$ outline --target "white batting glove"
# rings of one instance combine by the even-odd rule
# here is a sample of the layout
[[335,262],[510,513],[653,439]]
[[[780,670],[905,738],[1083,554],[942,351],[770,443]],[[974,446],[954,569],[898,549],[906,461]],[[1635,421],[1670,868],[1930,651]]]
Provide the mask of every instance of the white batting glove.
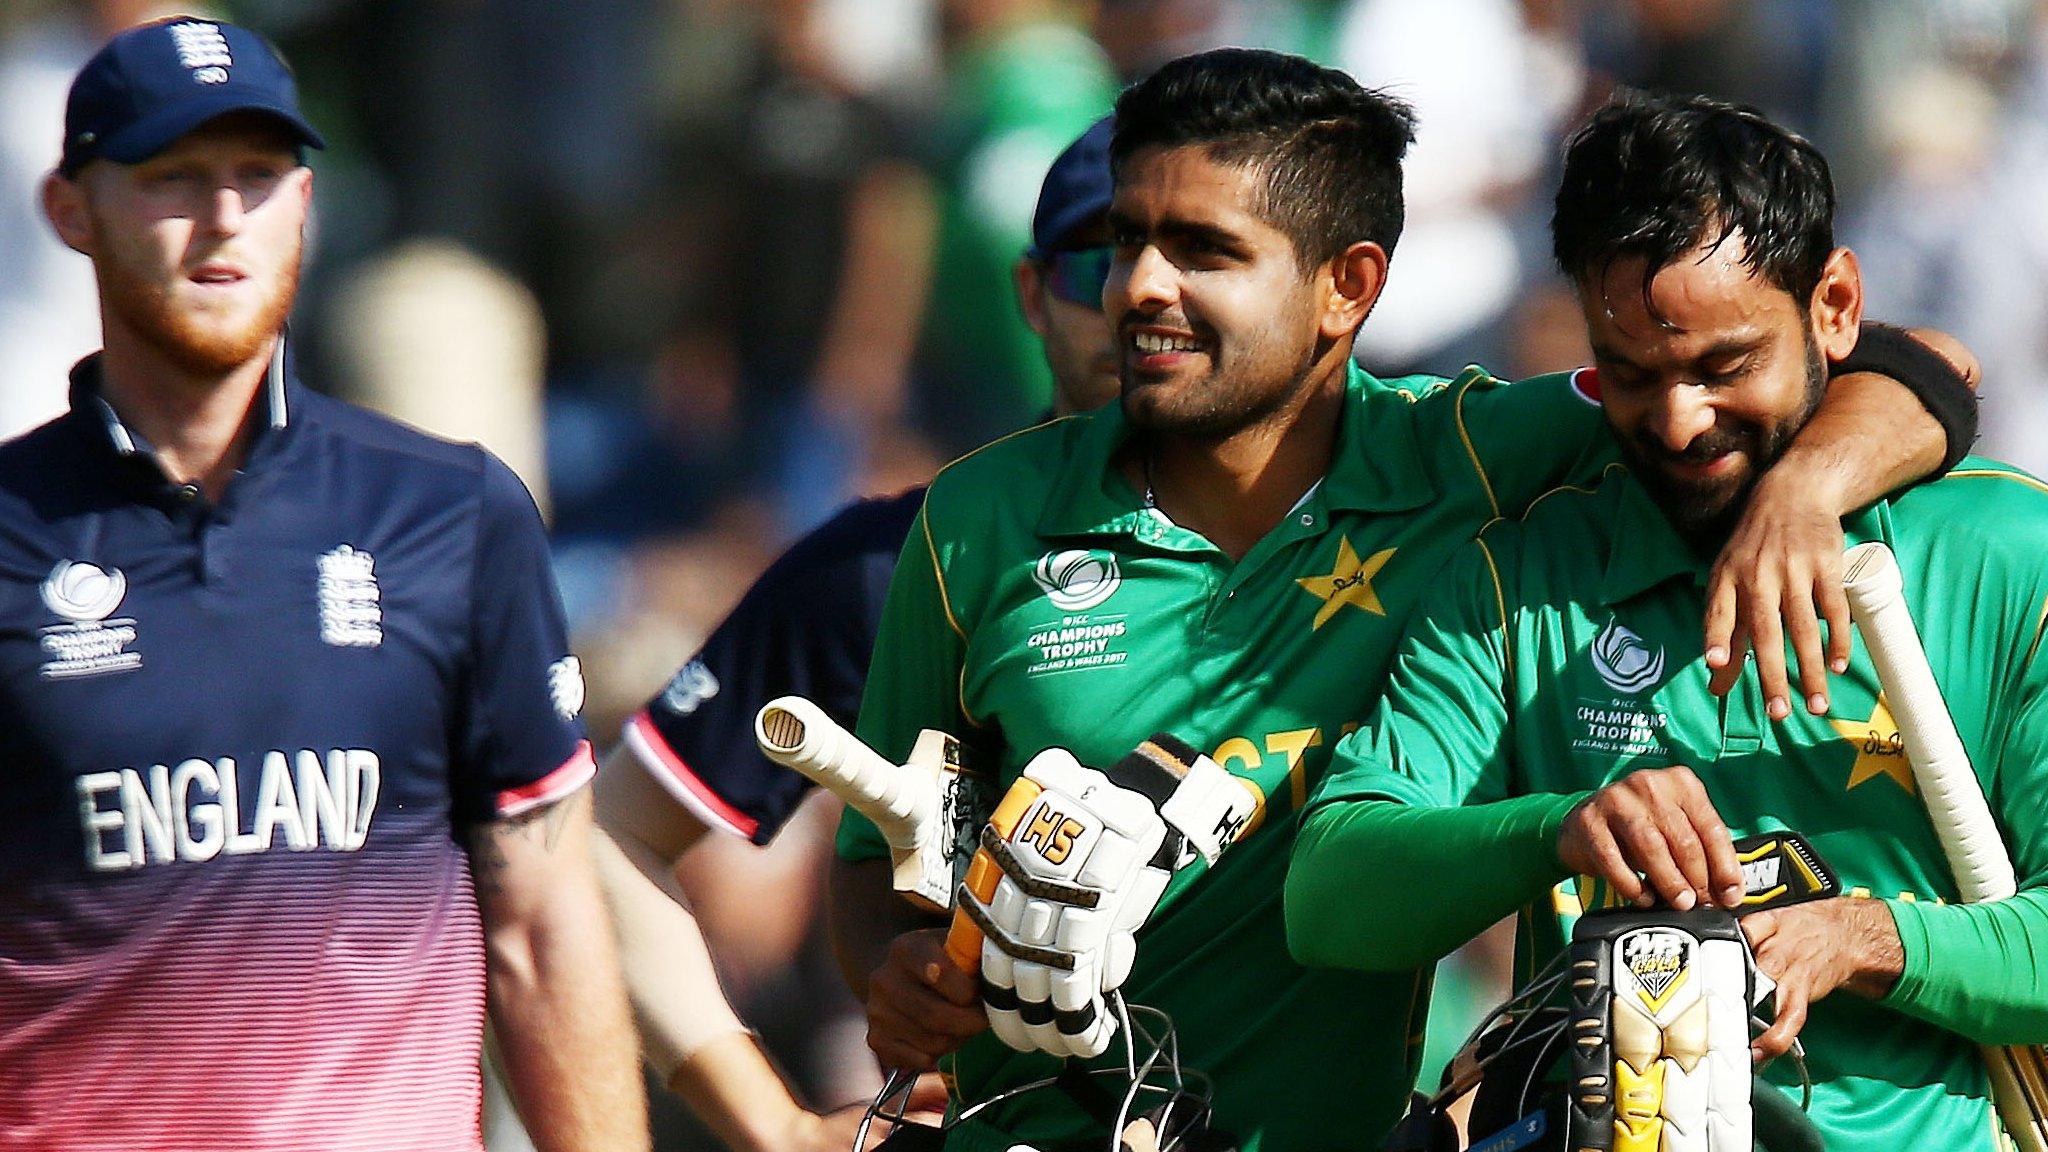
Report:
[[982,929],[981,976],[987,1012],[997,1035],[1014,1049],[1088,1058],[1106,1050],[1116,1028],[1105,998],[1126,980],[1135,958],[1135,933],[1156,906],[1176,868],[1198,855],[1212,861],[1247,822],[1257,802],[1249,787],[1172,737],[1156,737],[1107,773],[1083,766],[1063,749],[1050,749],[1033,758],[983,834],[984,875],[997,878],[978,895],[971,880],[959,890],[958,907]]

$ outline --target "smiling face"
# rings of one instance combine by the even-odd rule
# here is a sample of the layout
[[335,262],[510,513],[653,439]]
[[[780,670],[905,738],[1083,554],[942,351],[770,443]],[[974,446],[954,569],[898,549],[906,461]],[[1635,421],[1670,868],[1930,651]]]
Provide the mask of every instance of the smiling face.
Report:
[[[1332,319],[1333,297],[1341,296],[1331,264],[1304,270],[1292,240],[1260,215],[1266,180],[1253,166],[1217,164],[1201,146],[1150,147],[1120,165],[1109,221],[1116,254],[1104,292],[1105,312],[1114,328],[1123,409],[1139,428],[1204,439],[1222,439],[1285,409],[1301,393],[1319,359],[1364,316]],[[1378,293],[1375,278],[1363,307]]]
[[1603,407],[1628,465],[1683,536],[1703,550],[1717,546],[1738,519],[1754,486],[1814,412],[1825,388],[1827,361],[1844,357],[1854,345],[1862,298],[1854,257],[1845,248],[1833,252],[1811,302],[1802,301],[1745,267],[1743,236],[1735,233],[1681,256],[1645,283],[1646,261],[1636,256],[1619,258],[1600,273],[1597,284],[1581,283],[1578,293],[1599,374]]
[[47,211],[64,242],[93,259],[109,343],[131,337],[194,375],[221,375],[261,354],[286,320],[296,292],[311,185],[311,173],[297,162],[294,138],[281,124],[262,114],[232,114],[204,125],[149,160],[130,166],[100,160],[87,165],[73,181],[53,176],[46,189]]

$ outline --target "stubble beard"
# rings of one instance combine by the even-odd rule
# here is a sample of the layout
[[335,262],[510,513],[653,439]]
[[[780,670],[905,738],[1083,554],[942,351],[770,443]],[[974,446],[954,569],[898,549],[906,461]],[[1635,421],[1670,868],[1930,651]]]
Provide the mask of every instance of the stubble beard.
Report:
[[[1126,417],[1136,429],[1152,434],[1207,444],[1220,443],[1267,421],[1286,408],[1308,382],[1314,362],[1313,349],[1306,349],[1278,374],[1285,374],[1286,382],[1255,379],[1264,349],[1256,344],[1238,359],[1244,371],[1216,365],[1201,380],[1180,387],[1178,396],[1166,396],[1163,403],[1133,403],[1125,367],[1118,368],[1125,386],[1122,402]],[[1270,333],[1258,344],[1278,343]]]
[[[1651,461],[1654,453],[1631,437],[1616,437],[1624,460],[1680,535],[1702,555],[1716,554],[1740,521],[1759,482],[1817,410],[1826,392],[1828,366],[1810,331],[1805,336],[1806,393],[1800,412],[1767,428],[1749,423],[1711,430],[1693,443],[1686,454],[1706,459],[1730,449],[1743,451],[1752,465],[1746,474],[1719,484],[1697,485],[1675,480]],[[1670,454],[1658,451],[1654,455],[1669,458]]]
[[95,261],[95,273],[104,308],[142,341],[182,371],[198,377],[222,376],[252,361],[283,328],[295,299],[303,255],[302,248],[281,265],[269,294],[246,322],[228,327],[176,302],[169,286],[134,271],[130,263],[119,256]]

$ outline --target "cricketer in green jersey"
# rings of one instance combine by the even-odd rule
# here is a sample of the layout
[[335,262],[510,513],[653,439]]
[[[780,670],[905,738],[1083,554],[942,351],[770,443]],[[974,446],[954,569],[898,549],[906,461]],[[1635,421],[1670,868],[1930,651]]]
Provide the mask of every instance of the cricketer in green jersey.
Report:
[[[1778,982],[1776,1023],[1755,1041],[1758,1056],[1776,1056],[1800,1034],[1814,1083],[1812,1117],[1835,1148],[1996,1148],[1997,1130],[1977,1044],[2048,1040],[2048,982],[2036,958],[2048,944],[2048,766],[2048,660],[2039,652],[2048,615],[2048,486],[2005,465],[1972,459],[1939,481],[1875,503],[1842,520],[1848,541],[1885,540],[1896,553],[1925,646],[2020,874],[2021,894],[1997,904],[1963,906],[1867,655],[1858,645],[1823,714],[1770,714],[1753,672],[1716,699],[1696,626],[1710,557],[1819,398],[1819,359],[1841,359],[1856,338],[1862,296],[1853,255],[1832,245],[1826,164],[1809,145],[1747,111],[1696,99],[1635,101],[1603,111],[1572,143],[1557,212],[1558,259],[1580,287],[1606,411],[1624,458],[1596,484],[1540,497],[1523,520],[1493,524],[1448,567],[1409,625],[1376,714],[1341,746],[1304,822],[1286,892],[1290,941],[1302,961],[1398,972],[1428,962],[1509,911],[1526,909],[1525,961],[1546,961],[1563,943],[1550,887],[1573,873],[1599,877],[1625,899],[1734,906],[1743,879],[1730,838],[1787,827],[1805,833],[1855,896],[1751,915],[1744,922],[1760,968]],[[1766,1075],[1797,1092],[1798,1071],[1781,1060]]]
[[[1217,1120],[1249,1149],[1356,1148],[1390,1127],[1407,1094],[1428,975],[1372,976],[1302,968],[1287,956],[1279,894],[1303,802],[1322,778],[1330,750],[1377,693],[1402,621],[1450,554],[1483,524],[1564,480],[1590,480],[1610,453],[1598,412],[1564,375],[1507,386],[1474,369],[1455,380],[1376,380],[1350,367],[1350,339],[1376,297],[1400,220],[1399,158],[1411,133],[1406,109],[1337,73],[1279,54],[1226,50],[1180,60],[1125,93],[1117,109],[1114,269],[1104,297],[1122,352],[1122,404],[1013,436],[952,465],[935,480],[891,588],[862,711],[859,735],[885,756],[903,759],[920,728],[950,730],[977,744],[1008,783],[1037,751],[1063,745],[1085,764],[1111,764],[1156,730],[1176,731],[1255,787],[1264,799],[1250,831],[1209,871],[1182,872],[1141,934],[1128,999],[1165,1010],[1178,1024],[1182,1062],[1213,1077]],[[842,827],[832,917],[843,966],[868,1003],[871,1047],[891,1067],[923,1068],[944,1056],[960,1103],[971,1104],[1057,1069],[1052,1059],[1010,1051],[989,1035],[975,982],[943,957],[941,938],[890,892],[881,839],[853,816]],[[1927,451],[1898,470],[1830,449],[1798,465],[1850,465],[1859,502],[1936,465],[1942,437],[1922,410],[1888,382],[1861,377],[1828,390],[1836,444],[1878,445],[1904,429]],[[950,1133],[947,1148],[1055,1147],[1103,1135],[1099,1122],[1055,1092],[991,1109]]]

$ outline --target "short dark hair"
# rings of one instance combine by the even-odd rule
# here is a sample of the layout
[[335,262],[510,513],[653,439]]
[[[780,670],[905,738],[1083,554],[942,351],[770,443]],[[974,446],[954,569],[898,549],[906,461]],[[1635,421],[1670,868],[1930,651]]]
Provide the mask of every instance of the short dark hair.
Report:
[[1346,74],[1295,56],[1264,50],[1225,48],[1177,58],[1123,92],[1116,104],[1116,126],[1111,149],[1112,170],[1120,176],[1125,162],[1142,149],[1201,145],[1215,163],[1256,168],[1265,181],[1259,215],[1289,237],[1304,268],[1332,259],[1354,243],[1372,240],[1391,254],[1405,219],[1400,161],[1414,138],[1415,116],[1406,102],[1363,86]]
[[1685,254],[1741,232],[1745,267],[1803,302],[1812,296],[1832,250],[1835,195],[1827,161],[1809,141],[1767,119],[1757,110],[1702,97],[1630,93],[1598,111],[1570,140],[1552,222],[1553,251],[1560,268],[1577,283],[1589,283],[1617,259],[1640,256],[1646,260],[1645,295],[1651,278]]

